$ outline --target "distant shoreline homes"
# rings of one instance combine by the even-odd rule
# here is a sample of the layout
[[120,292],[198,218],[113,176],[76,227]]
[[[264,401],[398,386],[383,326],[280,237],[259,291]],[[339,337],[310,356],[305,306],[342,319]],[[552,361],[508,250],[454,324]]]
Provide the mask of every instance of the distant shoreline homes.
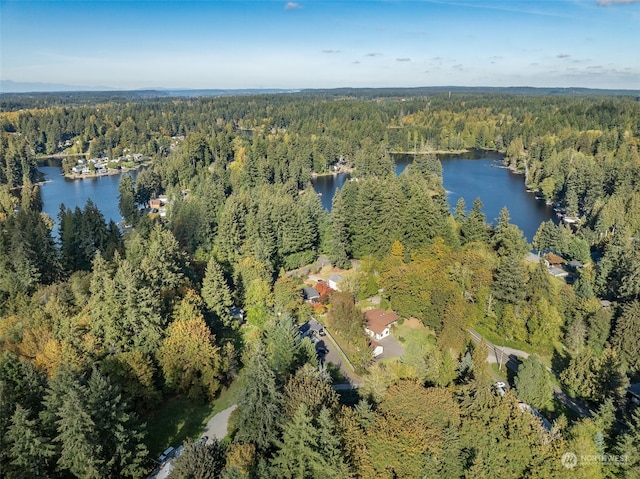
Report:
[[65,174],[65,178],[74,179],[92,178],[100,176],[115,175],[123,172],[137,169],[144,165],[147,158],[143,155],[139,153],[133,153],[111,159],[107,157],[93,158],[87,160],[81,159],[77,161],[76,165],[71,168],[71,171]]

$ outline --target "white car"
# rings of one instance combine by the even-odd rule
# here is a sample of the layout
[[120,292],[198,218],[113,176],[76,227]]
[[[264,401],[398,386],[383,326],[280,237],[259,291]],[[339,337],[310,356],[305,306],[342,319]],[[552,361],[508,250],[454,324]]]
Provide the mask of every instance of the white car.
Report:
[[507,389],[506,383],[501,381],[499,381],[494,384],[494,387],[500,396],[504,396],[506,392],[506,387]]

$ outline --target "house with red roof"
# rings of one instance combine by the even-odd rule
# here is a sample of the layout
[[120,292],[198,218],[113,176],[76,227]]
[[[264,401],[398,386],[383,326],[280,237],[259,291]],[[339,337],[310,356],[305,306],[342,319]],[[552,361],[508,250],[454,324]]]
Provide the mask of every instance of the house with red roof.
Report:
[[381,340],[389,335],[391,326],[396,323],[399,317],[394,311],[386,311],[382,309],[373,309],[365,312],[366,325],[365,330],[369,336],[370,336],[375,340]]

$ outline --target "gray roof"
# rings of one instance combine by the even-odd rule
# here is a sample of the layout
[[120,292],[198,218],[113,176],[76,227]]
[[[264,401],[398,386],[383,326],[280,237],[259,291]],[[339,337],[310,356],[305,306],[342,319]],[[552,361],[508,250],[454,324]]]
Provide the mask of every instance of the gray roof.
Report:
[[569,274],[567,272],[562,269],[554,267],[552,267],[548,270],[551,275],[555,277],[561,277],[566,276]]
[[329,280],[332,281],[337,282],[342,281],[343,277],[339,274],[335,273],[331,275],[330,274]]
[[320,296],[319,292],[313,287],[306,287],[304,288],[303,289],[303,294],[306,299],[310,299],[317,298]]
[[530,252],[526,255],[525,260],[529,262],[533,262],[537,263],[540,262],[540,258],[537,254]]

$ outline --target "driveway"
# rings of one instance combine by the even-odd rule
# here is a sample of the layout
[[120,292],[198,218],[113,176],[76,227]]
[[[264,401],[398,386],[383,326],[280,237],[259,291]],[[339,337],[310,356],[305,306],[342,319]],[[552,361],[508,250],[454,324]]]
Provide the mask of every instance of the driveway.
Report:
[[[314,339],[317,352],[324,348],[328,351],[324,354],[318,354],[321,361],[328,362],[338,367],[345,378],[354,386],[358,386],[362,381],[350,368],[347,364],[347,361],[329,332],[315,319],[310,319],[308,323],[300,328],[301,332],[305,332],[310,329],[309,337]],[[320,329],[324,329],[326,334],[322,337],[319,333]],[[313,335],[310,334],[313,330]]]
[[390,335],[380,340],[375,341],[383,347],[383,353],[375,358],[377,361],[388,358],[395,357],[402,357],[404,353],[404,349],[396,339],[391,335]]
[[207,444],[211,444],[214,438],[221,440],[226,436],[227,432],[228,421],[231,414],[237,407],[237,404],[235,404],[213,416],[208,422],[205,430],[202,435],[204,436],[208,436]]

